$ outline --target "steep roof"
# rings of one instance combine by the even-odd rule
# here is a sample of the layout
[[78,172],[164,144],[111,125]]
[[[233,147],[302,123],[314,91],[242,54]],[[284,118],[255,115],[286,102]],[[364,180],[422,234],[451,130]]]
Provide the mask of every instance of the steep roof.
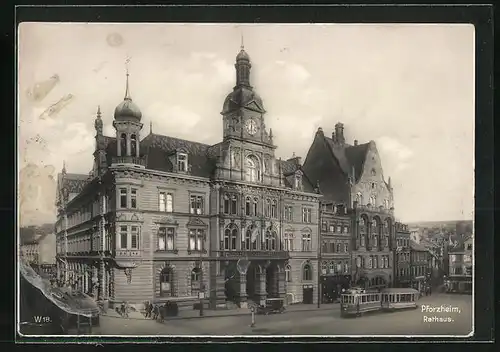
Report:
[[315,190],[315,186],[303,171],[301,165],[294,162],[290,160],[278,160],[277,162],[280,169],[284,177],[285,187],[293,187],[294,178],[296,172],[300,170],[303,173],[302,182],[303,191],[313,193]]

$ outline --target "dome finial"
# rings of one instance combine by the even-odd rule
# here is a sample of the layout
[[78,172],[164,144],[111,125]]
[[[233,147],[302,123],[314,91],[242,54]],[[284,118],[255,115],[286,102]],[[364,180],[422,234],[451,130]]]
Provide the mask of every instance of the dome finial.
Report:
[[126,90],[124,100],[132,100],[129,89],[129,69],[130,57],[127,57],[126,62],[125,60],[126,72]]
[[100,119],[101,119],[101,112],[100,105],[98,105],[97,114],[97,118]]

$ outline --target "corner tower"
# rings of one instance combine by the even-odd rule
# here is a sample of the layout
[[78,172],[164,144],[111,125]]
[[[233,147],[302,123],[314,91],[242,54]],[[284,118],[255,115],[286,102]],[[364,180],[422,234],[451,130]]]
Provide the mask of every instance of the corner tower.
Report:
[[129,74],[128,67],[127,65],[126,76],[126,88],[124,100],[115,108],[113,126],[116,130],[117,150],[117,155],[120,160],[119,163],[131,163],[135,164],[134,160],[140,157],[139,143],[141,130],[143,125],[141,122],[142,114],[139,108],[132,100],[129,88]]

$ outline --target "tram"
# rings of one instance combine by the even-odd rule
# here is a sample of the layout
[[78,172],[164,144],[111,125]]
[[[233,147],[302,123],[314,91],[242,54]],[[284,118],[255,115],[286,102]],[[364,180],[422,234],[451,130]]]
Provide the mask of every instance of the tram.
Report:
[[419,292],[417,290],[410,288],[386,288],[379,292],[367,292],[362,289],[352,289],[345,292],[341,297],[341,317],[354,316],[360,316],[366,312],[377,311],[392,311],[400,309],[412,308],[416,309],[418,306],[416,303],[420,296]]

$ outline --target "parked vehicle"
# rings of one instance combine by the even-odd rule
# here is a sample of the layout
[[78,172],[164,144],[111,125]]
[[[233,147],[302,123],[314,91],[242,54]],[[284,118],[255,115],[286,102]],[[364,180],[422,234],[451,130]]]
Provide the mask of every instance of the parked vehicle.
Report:
[[284,299],[282,298],[269,298],[265,300],[265,305],[261,305],[257,306],[257,314],[262,314],[266,315],[276,313],[283,313],[285,310],[284,303]]

